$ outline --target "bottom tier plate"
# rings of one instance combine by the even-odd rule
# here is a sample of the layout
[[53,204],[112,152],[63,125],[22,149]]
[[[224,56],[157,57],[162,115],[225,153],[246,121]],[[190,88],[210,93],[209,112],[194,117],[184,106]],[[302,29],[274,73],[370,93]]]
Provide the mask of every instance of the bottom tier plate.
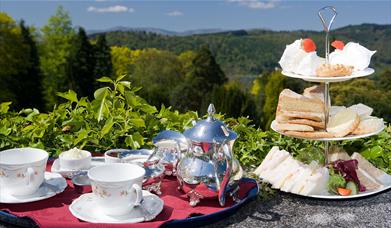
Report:
[[271,129],[276,132],[282,135],[290,137],[304,139],[309,140],[328,141],[335,141],[350,140],[364,138],[375,135],[379,134],[380,132],[384,130],[385,126],[384,123],[381,128],[377,129],[377,130],[367,134],[357,135],[348,135],[344,137],[339,137],[321,138],[309,138],[303,137],[293,136],[277,130],[275,126],[276,124],[276,120],[273,120],[271,124]]

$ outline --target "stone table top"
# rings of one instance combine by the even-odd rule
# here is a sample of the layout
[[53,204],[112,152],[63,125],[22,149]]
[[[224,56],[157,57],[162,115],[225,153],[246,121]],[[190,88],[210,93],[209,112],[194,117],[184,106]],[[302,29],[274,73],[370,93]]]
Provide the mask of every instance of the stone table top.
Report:
[[391,227],[391,190],[388,191],[364,198],[345,200],[320,200],[311,198],[307,198],[286,193],[279,192],[275,195],[267,199],[258,198],[243,207],[235,214],[210,226],[215,227],[250,227],[254,228],[263,227]]

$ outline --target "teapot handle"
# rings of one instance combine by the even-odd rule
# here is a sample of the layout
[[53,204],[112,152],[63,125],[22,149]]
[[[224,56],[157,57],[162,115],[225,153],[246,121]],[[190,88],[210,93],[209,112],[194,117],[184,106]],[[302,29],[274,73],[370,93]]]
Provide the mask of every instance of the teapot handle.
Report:
[[229,146],[225,143],[222,144],[222,145],[225,157],[224,155],[224,157],[227,165],[225,174],[222,181],[221,180],[219,192],[218,196],[220,205],[223,206],[225,205],[225,193],[226,193],[230,178],[232,170],[232,156],[229,150]]

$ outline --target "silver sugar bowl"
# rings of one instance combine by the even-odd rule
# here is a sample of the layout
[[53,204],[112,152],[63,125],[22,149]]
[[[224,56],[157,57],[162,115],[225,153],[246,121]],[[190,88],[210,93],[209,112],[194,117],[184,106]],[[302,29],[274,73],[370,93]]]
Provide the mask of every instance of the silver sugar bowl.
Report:
[[224,207],[227,193],[235,199],[239,187],[238,182],[242,175],[242,171],[239,162],[233,156],[232,150],[234,142],[237,138],[237,134],[226,126],[223,122],[214,117],[215,109],[213,103],[208,106],[208,115],[207,119],[197,122],[192,128],[185,131],[184,135],[187,139],[189,143],[189,150],[183,154],[177,166],[177,177],[179,184],[179,189],[183,190],[189,198],[191,206],[195,206],[199,203],[201,199],[208,198],[218,198],[220,205]]
[[159,159],[159,163],[163,165],[165,170],[165,175],[171,175],[176,176],[176,167],[181,155],[187,151],[189,147],[187,140],[182,133],[170,130],[164,130],[159,133],[154,137],[152,141],[155,147],[154,151],[151,157],[155,157]]

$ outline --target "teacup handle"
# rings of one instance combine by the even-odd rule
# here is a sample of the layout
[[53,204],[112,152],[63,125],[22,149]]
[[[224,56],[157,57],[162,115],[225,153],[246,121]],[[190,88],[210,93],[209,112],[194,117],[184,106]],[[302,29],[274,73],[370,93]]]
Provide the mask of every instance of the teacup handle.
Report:
[[30,168],[27,168],[28,185],[30,185],[33,181],[35,172],[33,168],[29,167]]
[[141,202],[143,198],[142,193],[142,189],[139,185],[135,184],[133,184],[132,188],[135,190],[136,194],[136,199],[134,205],[137,206],[141,205]]

